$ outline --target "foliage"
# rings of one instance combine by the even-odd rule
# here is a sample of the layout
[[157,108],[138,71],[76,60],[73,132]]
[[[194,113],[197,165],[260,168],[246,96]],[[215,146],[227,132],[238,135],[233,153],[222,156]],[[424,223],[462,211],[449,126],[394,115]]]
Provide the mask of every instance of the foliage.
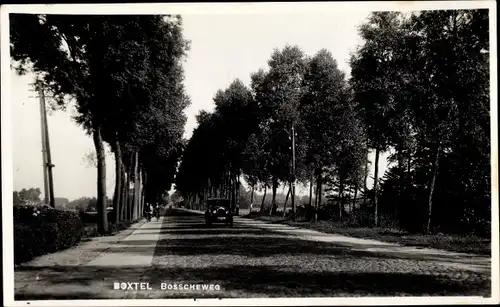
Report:
[[77,213],[57,210],[46,207],[20,206],[14,206],[14,254],[15,264],[22,263],[40,255],[54,252],[71,247],[79,242],[83,233],[83,224]]
[[[50,93],[54,104],[63,107],[72,99],[76,101],[77,121],[88,133],[93,135],[96,149],[96,158],[86,160],[95,160],[98,171],[98,210],[101,216],[99,225],[101,233],[106,231],[105,157],[103,142],[108,142],[115,154],[116,171],[115,209],[117,217],[121,207],[128,206],[119,198],[125,188],[124,179],[138,181],[138,173],[150,175],[146,190],[148,198],[154,198],[160,193],[170,188],[180,154],[185,117],[182,111],[190,104],[182,83],[183,79],[182,60],[189,46],[182,36],[182,24],[180,16],[146,15],[113,15],[109,16],[71,15],[45,15],[15,14],[11,17],[11,53],[17,72],[23,73],[30,68],[34,71]],[[139,153],[139,165],[135,165],[134,158]],[[123,169],[127,176],[121,174]]]
[[32,188],[26,189],[24,188],[20,191],[14,191],[13,194],[13,204],[15,205],[19,205],[27,203],[33,203],[37,204],[41,202],[40,196],[42,193],[40,189],[41,188]]
[[[357,100],[362,108],[369,138],[379,137],[380,142],[396,149],[396,153],[391,159],[398,162],[386,175],[381,186],[380,210],[400,222],[401,227],[413,231],[479,232],[487,235],[490,216],[489,108],[488,13],[484,10],[419,11],[406,17],[391,13],[375,13],[367,24],[362,27],[361,32],[366,41],[353,60],[353,85]],[[382,120],[386,114],[387,119],[377,124],[377,120]]]
[[221,194],[223,186],[227,184],[228,172],[232,176],[239,176],[245,164],[242,158],[246,142],[250,136],[257,128],[257,123],[255,119],[256,109],[255,102],[251,93],[241,81],[235,79],[225,91],[218,91],[214,97],[216,107],[214,113],[200,112],[197,117],[199,126],[194,131],[183,153],[176,179],[176,187],[185,199],[199,191],[209,191],[212,195],[216,187]]
[[[201,111],[196,117],[198,125],[189,140],[182,139],[185,116],[182,111],[190,104],[182,84],[183,76],[181,61],[188,49],[188,43],[182,38],[182,19],[172,16],[82,16],[72,17],[24,15],[13,18],[12,53],[21,72],[30,64],[49,88],[56,102],[63,103],[68,95],[77,100],[78,122],[95,136],[97,166],[102,168],[103,162],[99,155],[99,144],[109,143],[115,155],[116,167],[123,170],[127,182],[138,181],[138,168],[144,176],[147,201],[155,202],[174,182],[178,193],[171,199],[191,207],[199,206],[207,197],[227,197],[245,207],[250,202],[271,206],[274,212],[286,196],[277,193],[278,186],[297,181],[314,188],[318,201],[317,209],[309,203],[309,197],[294,202],[305,205],[296,212],[301,218],[338,219],[353,227],[379,225],[402,228],[411,231],[473,232],[488,236],[491,211],[489,93],[489,45],[488,12],[484,10],[441,10],[408,13],[376,12],[358,30],[364,42],[351,57],[351,76],[348,81],[329,51],[322,49],[310,58],[297,46],[285,46],[272,52],[267,67],[253,73],[248,87],[236,78],[227,88],[214,93],[214,112]],[[359,191],[366,183],[368,149],[375,150],[376,155],[391,150],[390,167],[382,179],[376,166],[374,189]],[[295,142],[295,173],[292,173],[292,135]],[[249,186],[245,189],[239,185],[241,177]],[[101,193],[98,198],[103,207],[106,199]]]
[[79,198],[71,201],[66,204],[66,209],[70,210],[83,211],[81,212],[87,211],[89,207],[95,207],[97,200],[95,197],[81,197]]
[[[264,199],[262,193],[253,195],[253,203],[260,203],[264,207],[285,202],[274,194],[278,183],[286,185],[295,178],[305,185],[315,183],[316,196],[326,193],[326,197],[320,200],[317,212],[309,204],[309,199],[299,200],[306,205],[297,210],[298,218],[311,219],[316,212],[320,220],[342,219],[342,223],[356,227],[379,225],[415,231],[477,232],[488,236],[490,213],[489,109],[488,13],[482,10],[442,10],[408,13],[376,12],[358,29],[364,42],[351,57],[351,78],[347,80],[328,50],[321,50],[309,59],[297,46],[287,46],[272,53],[267,70],[261,69],[250,76],[251,109],[240,108],[238,104],[229,103],[227,90],[215,94],[216,109],[213,113],[201,112],[198,117],[198,126],[186,147],[178,174],[178,188],[186,198],[187,203],[199,201],[197,195],[204,195],[207,179],[212,184],[224,184],[227,171],[242,172],[249,186],[245,195],[258,191],[267,193],[272,188],[273,197]],[[377,155],[390,150],[390,166],[383,179],[376,173],[376,189],[366,189],[368,149],[374,149]],[[296,129],[296,178],[291,177],[291,125]],[[246,195],[242,203],[249,202]]]

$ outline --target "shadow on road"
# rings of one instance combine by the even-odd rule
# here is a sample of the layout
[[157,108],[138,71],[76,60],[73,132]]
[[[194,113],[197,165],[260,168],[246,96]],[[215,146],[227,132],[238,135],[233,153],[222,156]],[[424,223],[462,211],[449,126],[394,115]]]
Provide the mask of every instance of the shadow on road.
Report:
[[200,216],[200,214],[180,209],[169,209],[165,211],[165,216],[181,216],[185,217],[190,216]]
[[[182,255],[211,254],[249,255],[257,257],[261,256],[309,254],[324,255],[331,255],[341,257],[361,257],[391,259],[400,259],[420,261],[428,261],[468,265],[473,263],[482,270],[489,271],[491,263],[482,259],[478,261],[469,257],[456,256],[449,254],[441,254],[417,253],[389,245],[384,247],[367,243],[360,244],[358,243],[338,242],[333,243],[302,240],[298,240],[296,236],[285,231],[290,229],[285,226],[274,225],[272,229],[280,232],[274,232],[267,229],[251,228],[236,221],[233,228],[218,225],[206,226],[204,222],[204,218],[201,214],[173,209],[167,215],[173,218],[166,218],[160,234],[168,234],[175,235],[159,242],[157,246],[159,254]],[[207,235],[239,235],[228,239],[231,241],[215,240]],[[333,235],[318,233],[324,237]],[[192,238],[199,233],[199,238]]]
[[[434,250],[430,252],[424,248],[412,245],[404,246],[398,246],[398,244],[376,245],[368,243],[350,243],[343,240],[342,242],[334,242],[336,246],[349,248],[357,250],[365,250],[380,255],[384,257],[410,260],[433,261],[453,264],[474,265],[476,269],[486,272],[491,271],[491,257],[472,257],[466,254],[443,252],[438,252]],[[278,221],[272,222],[253,221],[254,223],[250,224],[246,221],[247,226],[258,227],[262,223],[267,224],[264,231],[276,231],[283,235],[287,235],[291,237],[304,231],[307,232],[311,230],[303,229],[282,224]],[[313,230],[313,237],[324,238],[333,236],[336,234],[318,232]],[[194,221],[191,215],[190,221]],[[196,218],[201,218],[201,216],[197,216]],[[177,218],[176,220],[182,221]],[[342,236],[342,234],[337,234]],[[358,238],[353,239],[358,240]],[[415,251],[415,249],[420,251]]]
[[[166,260],[156,265],[144,267],[119,266],[119,252],[142,254],[147,252],[156,241],[152,240],[123,240],[116,246],[111,245],[106,251],[117,253],[117,267],[78,266],[36,267],[23,266],[16,270],[16,279],[24,279],[23,283],[16,285],[16,300],[127,298],[134,294],[113,289],[113,282],[149,282],[154,290],[137,292],[133,298],[163,298],[224,297],[309,297],[374,296],[455,296],[478,295],[489,296],[491,292],[490,279],[466,273],[467,277],[451,278],[447,269],[435,266],[435,272],[411,271],[406,273],[388,272],[376,267],[349,267],[353,263],[375,265],[394,259],[401,259],[400,255],[396,255],[358,250],[332,243],[302,240],[295,237],[259,229],[236,226],[232,228],[225,227],[201,228],[203,216],[186,212],[171,210],[164,220],[161,238],[156,244],[155,257]],[[159,290],[161,282],[219,284],[223,291],[217,292],[176,292]],[[418,254],[411,259],[419,262]],[[148,227],[140,230],[148,233]],[[335,264],[342,264],[332,270]],[[37,280],[31,279],[36,274]]]
[[[400,296],[489,295],[489,283],[484,281],[476,284],[466,283],[425,275],[393,273],[379,273],[315,272],[300,273],[294,272],[294,268],[285,266],[275,267],[238,266],[216,268],[184,269],[159,266],[152,268],[135,268],[131,267],[116,269],[97,267],[62,267],[44,268],[38,275],[45,281],[45,289],[57,289],[64,285],[73,284],[75,289],[73,294],[69,291],[54,291],[49,296],[46,291],[39,293],[16,293],[16,300],[109,298],[123,294],[123,290],[113,290],[113,281],[132,281],[149,282],[154,291],[139,291],[137,298],[202,297],[305,297],[309,296],[322,297],[349,296]],[[160,282],[177,283],[191,283],[220,284],[222,292],[198,292],[184,293],[160,290]]]

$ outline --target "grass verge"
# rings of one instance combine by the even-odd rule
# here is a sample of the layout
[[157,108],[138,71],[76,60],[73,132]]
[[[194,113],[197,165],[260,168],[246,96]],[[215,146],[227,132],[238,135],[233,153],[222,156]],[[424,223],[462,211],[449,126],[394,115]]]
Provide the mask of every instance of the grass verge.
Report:
[[407,246],[414,246],[439,249],[449,251],[474,254],[486,256],[491,256],[491,239],[471,235],[443,234],[413,234],[396,229],[359,227],[355,228],[351,227],[344,227],[341,223],[328,221],[320,221],[316,223],[312,223],[308,221],[292,221],[279,216],[271,216],[267,215],[261,216],[253,214],[244,216],[244,218],[254,219],[293,226],[302,228],[315,230],[320,232],[336,234],[359,238],[373,239],[379,241],[399,244]]
[[[109,223],[108,230],[108,231],[104,236],[114,235],[115,234],[123,230],[125,230],[129,228],[134,224],[135,224],[141,220],[135,220],[133,221],[121,221],[118,223]],[[83,238],[90,238],[104,235],[99,234],[98,231],[97,223],[89,222],[88,222],[84,224],[84,231]]]

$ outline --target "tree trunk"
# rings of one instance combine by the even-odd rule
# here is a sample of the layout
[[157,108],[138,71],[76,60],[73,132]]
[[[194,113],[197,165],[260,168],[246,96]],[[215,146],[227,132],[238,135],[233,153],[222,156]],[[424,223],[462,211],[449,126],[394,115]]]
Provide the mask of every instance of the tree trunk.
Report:
[[435,186],[436,178],[438,173],[439,165],[439,160],[441,148],[441,144],[439,142],[438,144],[435,156],[435,160],[433,164],[433,170],[432,179],[430,185],[429,193],[428,210],[428,216],[426,228],[427,233],[431,232],[432,212],[432,205],[433,197]]
[[224,174],[223,180],[221,186],[221,197],[223,198],[227,198],[227,187],[226,178]]
[[289,197],[291,192],[292,186],[291,181],[289,184],[289,189],[287,193],[284,205],[283,212],[283,217],[287,216],[286,215],[286,207],[288,200]]
[[317,194],[318,196],[318,183],[316,180],[316,184],[313,189],[314,189],[314,196],[315,194],[314,201],[314,208],[318,207],[317,206],[318,200]]
[[127,202],[128,200],[126,186],[127,188],[127,177],[126,173],[127,171],[125,167],[125,164],[122,164],[122,177],[123,181],[122,190],[122,196],[121,215],[121,219],[124,220],[128,220],[127,213]]
[[138,218],[142,218],[143,207],[144,193],[145,189],[144,188],[144,179],[143,181],[144,172],[142,168],[142,166],[139,171],[139,198],[138,202],[139,202],[137,215],[138,213]]
[[399,179],[399,191],[398,200],[395,205],[394,210],[394,219],[399,222],[400,210],[400,206],[404,203],[405,203],[404,199],[405,189],[405,176],[404,159],[403,146],[404,145],[400,144],[397,155],[398,157]]
[[289,183],[289,188],[287,193],[286,196],[284,205],[286,206],[289,198],[290,196],[291,191],[292,187],[291,188],[291,183]]
[[312,206],[312,202],[313,188],[314,175],[312,171],[310,177],[310,181],[309,198],[309,205]]
[[[131,175],[132,171],[133,170],[131,170],[129,174],[129,184],[127,192],[128,198],[127,213],[130,221],[133,221],[133,213],[132,215],[133,209],[133,189],[129,189],[133,182],[132,177]],[[132,169],[132,167],[130,168]]]
[[146,187],[148,180],[147,172],[144,172],[144,190],[145,188],[143,195],[142,207],[141,212],[141,218],[143,215],[144,209],[146,201],[146,194],[147,190]]
[[231,194],[232,200],[232,211],[230,212],[234,212],[236,211],[237,197],[237,192],[236,188],[237,186],[236,179],[232,174],[231,177],[231,188],[232,196]]
[[141,217],[140,210],[141,212],[142,200],[143,187],[142,184],[142,168],[139,163],[138,166],[138,178],[137,183],[138,187],[137,206],[137,217],[138,219]]
[[220,184],[219,193],[220,194],[219,197],[221,198],[225,198],[226,194],[225,196],[225,188],[226,190],[225,181],[225,174],[223,178],[222,176],[222,180]]
[[129,193],[129,208],[128,208],[130,220],[132,221],[134,220],[134,216],[133,211],[134,213],[135,185],[135,180],[133,177],[135,167],[134,156],[132,155],[130,159],[131,159],[130,163],[131,167],[130,168],[130,172],[129,177],[130,175],[130,183],[133,188],[132,189]]
[[137,213],[138,211],[140,190],[139,183],[139,160],[138,153],[136,150],[135,154],[134,171],[134,188],[133,209],[133,213],[132,211],[133,216],[133,220],[137,220],[138,218]]
[[236,179],[236,215],[239,215],[239,211],[240,197],[240,187],[241,189],[240,175],[238,174]]
[[209,197],[210,189],[210,185],[209,181],[207,181],[207,185],[205,187],[203,191],[203,201],[206,202],[206,201]]
[[339,187],[339,220],[342,221],[343,215],[343,207],[344,189],[344,179],[342,178],[340,178]]
[[[349,187],[347,187],[347,191],[345,192],[344,193],[344,197],[345,201],[343,202],[342,211],[342,217],[344,216],[343,213],[345,213],[346,204],[349,208],[350,207],[352,203],[351,202],[351,190],[350,192]],[[346,187],[343,188],[346,189]]]
[[379,159],[380,151],[378,147],[376,148],[375,157],[375,161],[374,182],[373,188],[374,192],[374,221],[375,227],[378,227],[378,177],[379,163]]
[[205,192],[206,194],[206,199],[210,198],[211,196],[211,186],[210,181],[211,180],[207,179],[207,184]]
[[363,203],[364,207],[366,207],[367,201],[367,190],[368,192],[367,183],[369,171],[369,161],[368,156],[369,158],[369,151],[367,154],[365,167],[364,182],[364,187],[363,192],[364,190],[363,197]]
[[129,196],[130,179],[128,169],[124,171],[124,180],[125,178],[124,187],[124,196],[123,209],[122,209],[124,217],[127,221],[130,221],[129,209],[130,203],[129,205],[130,194]]
[[101,127],[94,127],[93,136],[94,143],[96,151],[97,163],[97,201],[98,223],[98,230],[100,234],[104,234],[108,231],[107,208],[106,181],[106,173],[105,150],[101,133]]
[[139,165],[138,167],[138,174],[137,185],[138,187],[137,192],[138,190],[137,200],[136,215],[137,219],[140,219],[141,217],[142,196],[143,191],[142,182],[142,169]]
[[226,197],[231,200],[231,182],[230,177],[227,173],[226,175]]
[[261,207],[260,211],[263,212],[264,210],[264,204],[267,192],[267,185],[266,183],[264,190],[264,192],[262,200]]
[[358,185],[359,185],[357,181],[356,182],[354,188],[354,194],[351,210],[350,209],[351,213],[355,210],[356,207],[357,195],[359,187]]
[[116,225],[120,220],[120,214],[121,210],[120,209],[122,190],[122,169],[121,154],[121,150],[119,141],[115,141],[114,151],[115,157],[115,187],[113,201],[113,207],[115,222]]
[[317,222],[318,218],[317,214],[318,210],[321,205],[322,201],[322,174],[320,169],[317,169],[316,172],[317,179],[316,183],[317,183],[316,191],[316,195],[314,218],[314,222]]
[[411,166],[411,147],[409,147],[408,150],[408,155],[407,160],[408,158],[407,165],[407,176],[406,181],[407,179],[406,194],[405,192],[406,198],[406,203],[410,203],[411,199],[412,191],[412,185]]
[[276,198],[277,191],[278,185],[278,180],[275,178],[273,178],[272,187],[272,204],[270,213],[271,215],[276,214],[277,209]]
[[[126,220],[126,205],[127,201],[126,188],[127,184],[126,177],[126,171],[125,166],[121,160],[121,171],[122,169],[121,176],[121,180],[122,184],[120,193],[121,193],[120,215],[120,220]],[[120,160],[122,159],[120,156]]]
[[254,194],[254,185],[252,185],[251,188],[251,202],[249,203],[253,204]]

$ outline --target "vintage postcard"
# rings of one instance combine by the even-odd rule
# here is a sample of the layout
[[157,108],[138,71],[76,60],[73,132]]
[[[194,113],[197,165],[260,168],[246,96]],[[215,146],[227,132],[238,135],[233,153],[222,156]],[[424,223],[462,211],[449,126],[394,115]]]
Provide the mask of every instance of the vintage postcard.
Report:
[[497,63],[497,18],[495,1],[391,2],[96,4],[6,5],[1,7],[3,287],[5,306],[157,306],[358,305],[479,304],[499,302]]

